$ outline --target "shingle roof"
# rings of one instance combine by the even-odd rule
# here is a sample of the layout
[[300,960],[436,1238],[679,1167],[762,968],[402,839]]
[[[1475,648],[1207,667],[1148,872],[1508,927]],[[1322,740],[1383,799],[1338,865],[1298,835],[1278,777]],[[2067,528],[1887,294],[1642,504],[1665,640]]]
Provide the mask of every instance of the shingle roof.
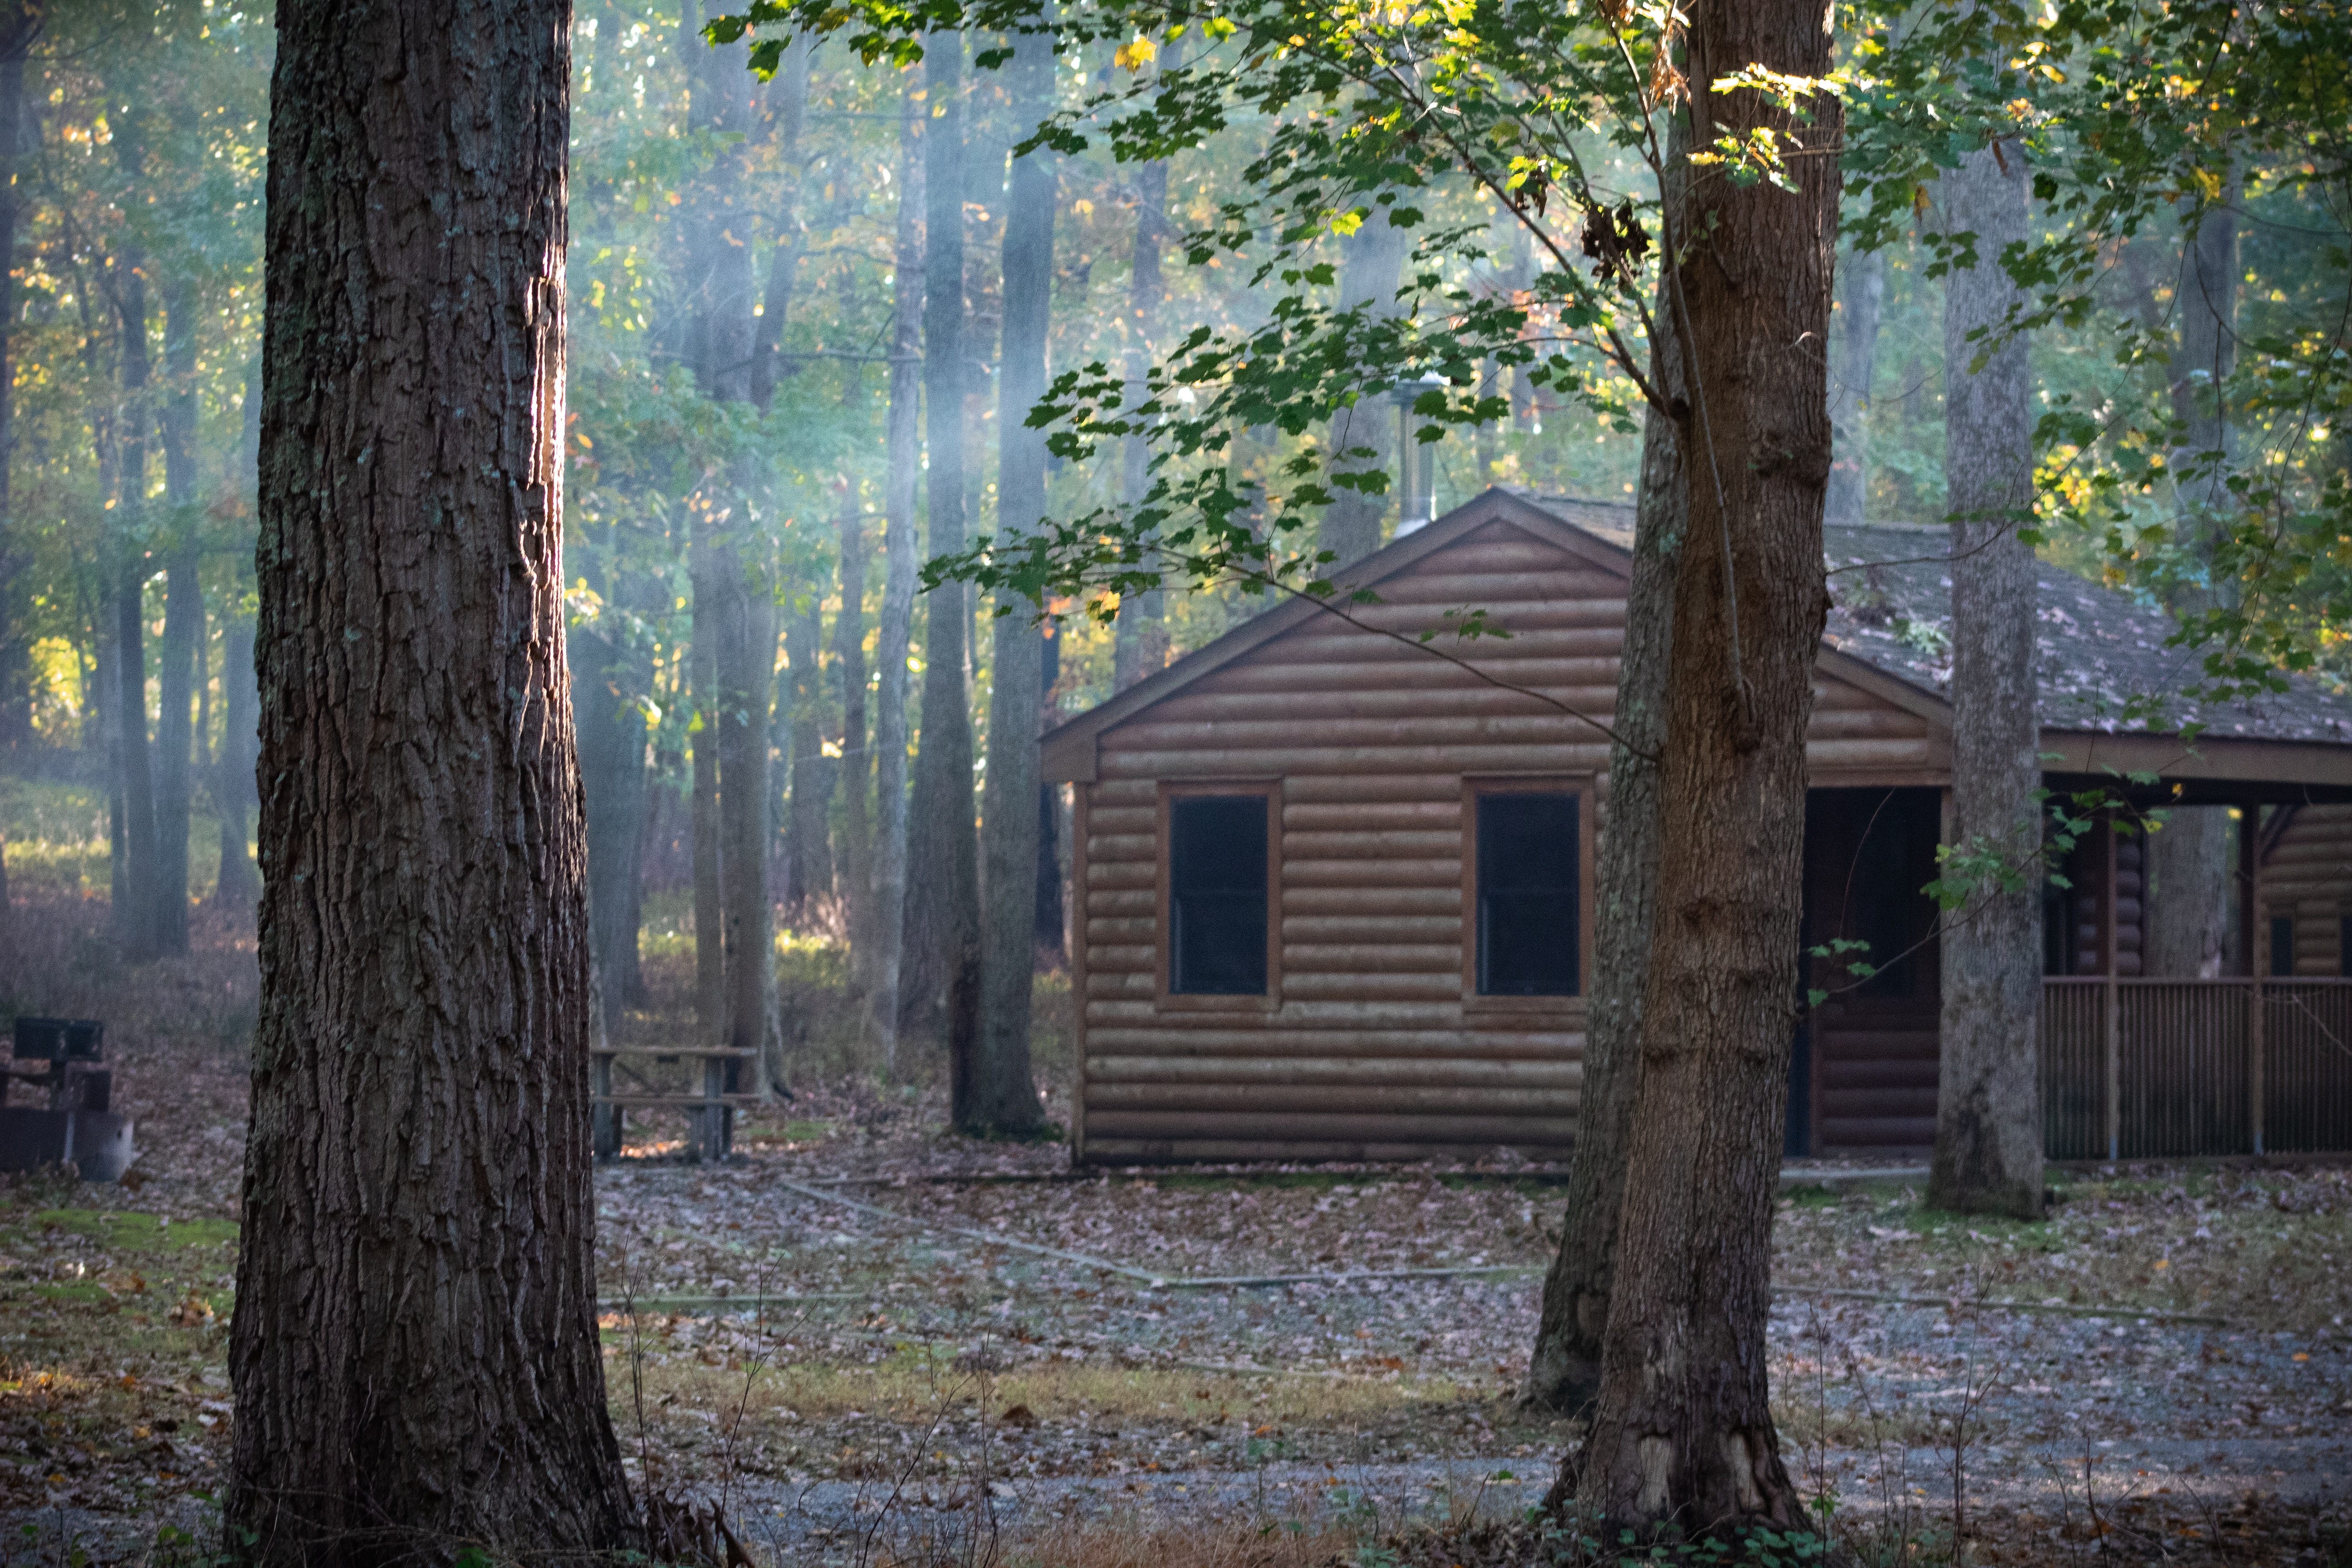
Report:
[[[2187,700],[2177,694],[2202,678],[2202,651],[2166,646],[2177,625],[2167,614],[2046,563],[2040,565],[2036,668],[2044,730],[2105,732],[2168,732],[2196,721],[2210,734],[2255,740],[2352,742],[2352,702],[2331,695],[2313,680],[2291,677],[2288,691],[2222,703]],[[1940,525],[1873,524],[1826,530],[1825,551],[1833,603],[1823,638],[1827,645],[1938,699],[1948,700],[1950,593],[1949,530]],[[1632,508],[1520,492],[1547,511],[1622,545],[1631,546]],[[2167,698],[2160,716],[2126,717],[2133,698]]]

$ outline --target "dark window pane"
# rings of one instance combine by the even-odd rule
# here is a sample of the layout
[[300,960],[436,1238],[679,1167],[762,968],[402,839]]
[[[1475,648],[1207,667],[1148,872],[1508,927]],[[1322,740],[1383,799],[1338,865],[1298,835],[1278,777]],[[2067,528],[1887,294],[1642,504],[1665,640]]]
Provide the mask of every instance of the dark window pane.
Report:
[[2346,977],[2352,977],[2352,915],[2339,916],[2339,974]]
[[1570,793],[1485,795],[1476,798],[1477,868],[1477,991],[1487,995],[1567,996],[1579,994],[1580,912],[1578,798]]
[[1264,994],[1267,988],[1267,797],[1257,795],[1238,796],[1187,796],[1171,800],[1171,993],[1197,994]]
[[2294,920],[2288,916],[2275,916],[2270,921],[2270,974],[2278,977],[2291,977],[2295,973]]

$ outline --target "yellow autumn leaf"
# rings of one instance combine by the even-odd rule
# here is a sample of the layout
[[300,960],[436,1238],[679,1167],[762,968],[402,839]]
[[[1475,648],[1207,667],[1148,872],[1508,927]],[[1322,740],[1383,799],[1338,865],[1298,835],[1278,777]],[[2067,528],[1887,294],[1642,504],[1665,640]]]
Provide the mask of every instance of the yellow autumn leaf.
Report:
[[1155,44],[1149,37],[1138,37],[1121,47],[1115,52],[1114,60],[1118,68],[1131,73],[1139,71],[1155,59],[1157,51]]

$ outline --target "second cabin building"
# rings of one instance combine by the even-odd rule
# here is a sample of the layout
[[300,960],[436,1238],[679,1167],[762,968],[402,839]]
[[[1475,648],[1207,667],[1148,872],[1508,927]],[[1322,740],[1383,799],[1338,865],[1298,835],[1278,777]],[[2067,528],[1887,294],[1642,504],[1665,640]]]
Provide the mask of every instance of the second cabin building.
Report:
[[[1080,1018],[1075,1149],[1082,1161],[1413,1158],[1509,1148],[1555,1156],[1574,1138],[1594,912],[1595,839],[1606,828],[1608,740],[1598,729],[1415,646],[1452,613],[1481,608],[1510,636],[1446,645],[1494,678],[1604,720],[1614,706],[1630,563],[1631,509],[1496,489],[1386,547],[1344,574],[1379,595],[1345,620],[1299,600],[1265,612],[1045,738],[1046,777],[1075,784],[1074,955]],[[2128,728],[2116,717],[2136,693],[2173,689],[2194,678],[2194,656],[2163,647],[2168,624],[2122,596],[2045,567],[2040,604],[2042,747],[2054,789],[2159,774],[2143,804],[2227,811],[2243,825],[2231,975],[2160,978],[2139,973],[2146,909],[2137,836],[2103,827],[2082,846],[2047,906],[2044,1095],[2053,1155],[2216,1152],[2268,1147],[2352,1147],[2352,1051],[2327,1052],[2326,1037],[2351,1037],[2352,709],[2306,683],[2263,703],[2171,713],[2169,730]],[[1805,870],[1806,946],[1850,937],[1898,960],[1802,1018],[1792,1059],[1789,1146],[1799,1154],[1917,1149],[1933,1138],[1939,998],[1931,881],[1950,771],[1943,626],[1949,616],[1943,528],[1832,529],[1827,545],[1837,605],[1816,665]],[[2281,902],[2262,899],[2265,852],[2280,865]],[[2190,716],[2209,725],[2193,752],[2176,733]]]

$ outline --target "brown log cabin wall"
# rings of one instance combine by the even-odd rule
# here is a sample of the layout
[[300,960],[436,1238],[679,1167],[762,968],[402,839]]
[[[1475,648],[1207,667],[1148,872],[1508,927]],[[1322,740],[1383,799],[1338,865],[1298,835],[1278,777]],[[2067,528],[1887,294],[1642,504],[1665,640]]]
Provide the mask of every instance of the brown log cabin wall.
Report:
[[[1587,814],[1602,811],[1608,742],[1597,730],[1524,694],[1498,689],[1424,651],[1319,616],[1200,677],[1098,734],[1093,781],[1076,784],[1083,929],[1076,978],[1083,999],[1076,1152],[1087,1161],[1409,1157],[1509,1146],[1554,1153],[1572,1138],[1583,1040],[1581,1003],[1507,1008],[1465,994],[1463,805],[1465,777],[1543,775],[1591,782]],[[1498,678],[1604,719],[1613,704],[1624,613],[1622,569],[1497,520],[1475,528],[1377,584],[1381,603],[1355,609],[1368,624],[1418,637],[1454,606],[1483,605],[1512,636],[1451,646]],[[1159,798],[1162,781],[1278,781],[1278,996],[1261,1008],[1170,1008],[1160,995]],[[1844,680],[1819,677],[1810,746],[1818,784],[1941,784],[1946,749],[1925,720]],[[1592,858],[1581,861],[1589,911]]]
[[2274,816],[2268,826],[2260,890],[2263,925],[2258,950],[2264,974],[2270,973],[2269,922],[2280,917],[2293,918],[2293,973],[2308,979],[2352,974],[2342,943],[2345,918],[2352,913],[2352,805],[2315,805],[2294,807],[2282,827]]

